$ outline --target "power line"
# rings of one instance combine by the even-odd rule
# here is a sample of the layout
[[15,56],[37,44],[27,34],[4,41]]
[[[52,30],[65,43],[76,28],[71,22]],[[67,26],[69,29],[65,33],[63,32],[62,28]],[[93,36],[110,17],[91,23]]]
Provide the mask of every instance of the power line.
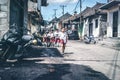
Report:
[[[76,11],[77,8],[79,7],[80,9],[81,7],[80,11],[81,13],[82,9],[82,3],[86,1],[84,0],[78,0],[78,1],[74,9],[73,8],[73,12]],[[80,3],[80,7],[77,5]]]
[[79,0],[80,4],[80,14],[82,10],[82,0]]
[[78,1],[74,9],[73,8],[73,12],[74,10],[75,12],[78,5],[80,0],[78,0]]

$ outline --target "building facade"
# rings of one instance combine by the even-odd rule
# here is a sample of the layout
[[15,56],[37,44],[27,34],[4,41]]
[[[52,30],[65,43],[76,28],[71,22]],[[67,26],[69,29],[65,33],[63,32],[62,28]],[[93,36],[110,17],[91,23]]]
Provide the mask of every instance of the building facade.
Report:
[[104,10],[107,12],[107,25],[108,23],[107,28],[107,37],[120,37],[120,0],[114,0],[105,5],[100,8]]
[[28,10],[27,11],[28,7],[28,0],[0,0],[0,38],[2,38],[2,37],[9,29],[10,27],[11,29],[11,25],[16,24],[17,30],[18,28],[20,32],[21,30],[21,34],[25,34],[28,32],[26,30],[28,21],[27,16],[28,18],[28,12],[27,14]]

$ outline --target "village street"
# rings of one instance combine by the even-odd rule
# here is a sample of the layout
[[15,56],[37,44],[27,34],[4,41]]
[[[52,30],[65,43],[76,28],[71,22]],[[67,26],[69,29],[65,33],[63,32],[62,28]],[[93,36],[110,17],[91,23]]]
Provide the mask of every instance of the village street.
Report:
[[[0,80],[120,80],[120,0],[63,0],[0,0]],[[66,45],[65,51],[64,53],[64,48]],[[68,38],[68,43],[67,41]]]
[[[57,64],[55,63],[62,64],[60,63],[66,64],[64,63],[75,64],[88,66],[95,70],[103,73],[108,77],[113,80],[119,80],[120,78],[120,56],[118,51],[114,49],[110,48],[106,46],[104,47],[105,46],[101,46],[101,44],[86,44],[79,41],[69,41],[67,45],[67,47],[65,53],[62,55],[65,57],[61,58],[45,58],[47,59],[39,63],[53,63]],[[115,79],[112,78],[115,76]]]
[[[68,41],[68,43],[64,54],[60,53],[60,47],[58,48],[48,48],[34,47],[39,49],[33,49],[28,51],[29,55],[24,58],[23,61],[9,60],[8,61],[6,64],[1,65],[0,70],[0,80],[7,80],[8,77],[9,79],[10,80],[14,80],[12,79],[19,80],[49,80],[49,78],[53,79],[66,80],[87,80],[85,79],[92,80],[90,79],[95,80],[120,80],[120,56],[118,51],[114,49],[117,49],[118,48],[103,46],[99,43],[95,44],[86,44],[80,41],[75,41],[71,40],[73,41]],[[33,51],[32,52],[32,53],[29,52]]]
[[[97,71],[99,71],[103,73],[108,77],[113,80],[120,80],[120,56],[119,54],[120,52],[117,51],[113,49],[111,49],[107,47],[100,46],[99,44],[94,45],[90,44],[87,45],[83,43],[83,44],[79,42],[74,41],[70,41],[70,43],[68,43],[68,46],[66,50],[66,53],[68,53],[72,52],[74,54],[66,54],[65,57],[66,61],[67,59],[69,60],[65,62],[70,63],[83,65],[86,65]],[[116,75],[115,74],[116,79],[111,78],[114,76],[114,71]],[[69,61],[70,60],[72,61]]]

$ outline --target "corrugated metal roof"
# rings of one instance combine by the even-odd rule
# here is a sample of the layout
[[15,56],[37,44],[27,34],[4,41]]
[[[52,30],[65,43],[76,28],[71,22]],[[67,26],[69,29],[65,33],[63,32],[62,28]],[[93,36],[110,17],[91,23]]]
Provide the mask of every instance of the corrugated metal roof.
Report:
[[107,4],[102,6],[100,9],[108,9],[116,5],[120,4],[120,1],[112,1]]

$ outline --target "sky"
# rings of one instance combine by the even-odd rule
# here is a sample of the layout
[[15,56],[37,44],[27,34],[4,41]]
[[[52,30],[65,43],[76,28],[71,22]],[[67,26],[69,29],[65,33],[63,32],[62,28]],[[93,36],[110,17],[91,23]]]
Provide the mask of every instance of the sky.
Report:
[[[49,0],[47,1],[49,5],[46,7],[42,7],[41,9],[42,15],[44,19],[44,20],[48,20],[48,21],[52,20],[55,16],[54,15],[54,9],[57,9],[56,14],[56,15],[59,19],[60,16],[62,16],[62,7],[61,9],[60,5],[65,5],[67,6],[63,9],[65,9],[65,13],[67,13],[67,12],[71,14],[74,14],[75,9],[76,5],[78,2],[78,0]],[[83,10],[87,7],[92,7],[93,6],[98,2],[103,3],[107,3],[107,0],[82,0],[82,10]],[[79,6],[80,6],[79,3],[76,9],[77,13],[80,13],[80,9]]]

